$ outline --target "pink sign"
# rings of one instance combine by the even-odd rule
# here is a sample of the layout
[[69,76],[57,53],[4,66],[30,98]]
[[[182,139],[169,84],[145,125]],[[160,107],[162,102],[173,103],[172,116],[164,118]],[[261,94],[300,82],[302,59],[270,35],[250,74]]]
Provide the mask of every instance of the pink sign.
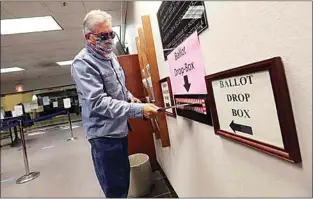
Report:
[[205,72],[203,59],[198,38],[197,31],[191,35],[181,44],[167,56],[170,68],[170,78],[172,86],[173,94],[207,94],[205,79]]

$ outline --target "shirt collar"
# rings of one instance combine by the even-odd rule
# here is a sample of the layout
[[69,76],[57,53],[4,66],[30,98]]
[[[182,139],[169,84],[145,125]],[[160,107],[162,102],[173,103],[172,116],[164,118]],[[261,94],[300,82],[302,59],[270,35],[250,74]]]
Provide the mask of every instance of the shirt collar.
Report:
[[110,57],[105,57],[97,52],[97,51],[94,50],[91,45],[87,42],[86,43],[86,48],[88,52],[89,52],[94,56],[99,59],[104,60],[111,60],[112,58],[112,54],[111,52]]

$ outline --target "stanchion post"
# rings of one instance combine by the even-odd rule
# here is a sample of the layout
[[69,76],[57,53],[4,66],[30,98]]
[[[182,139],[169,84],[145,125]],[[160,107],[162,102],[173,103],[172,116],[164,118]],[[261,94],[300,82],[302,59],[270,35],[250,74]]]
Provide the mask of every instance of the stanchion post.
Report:
[[72,123],[69,109],[68,108],[67,112],[69,123],[70,129],[71,137],[66,140],[68,141],[72,141],[79,138],[75,137],[74,138],[72,127]]
[[20,136],[21,138],[22,148],[24,163],[26,174],[16,180],[16,183],[19,184],[25,183],[30,181],[40,176],[40,172],[30,172],[26,148],[26,144],[23,129],[22,120],[20,117],[19,122]]

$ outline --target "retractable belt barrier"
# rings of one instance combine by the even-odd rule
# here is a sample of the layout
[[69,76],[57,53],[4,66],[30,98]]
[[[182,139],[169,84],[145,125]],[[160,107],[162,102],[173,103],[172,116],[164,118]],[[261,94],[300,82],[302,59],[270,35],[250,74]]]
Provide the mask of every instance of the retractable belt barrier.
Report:
[[[29,120],[23,120],[23,118],[21,116],[14,118],[6,120],[2,119],[1,120],[0,126],[0,130],[3,130],[14,127],[19,125],[19,121],[21,117],[22,119],[22,123],[25,124],[29,124],[35,122],[44,120],[52,118],[58,115],[66,114],[67,112],[66,110],[62,110],[62,111],[52,114],[36,118]],[[16,121],[15,123],[8,125],[7,124],[14,121]]]
[[23,121],[24,124],[29,124],[35,122],[44,120],[49,119],[58,115],[66,114],[68,112],[64,110],[53,114],[52,114],[40,117],[29,120]]
[[[22,176],[16,180],[16,183],[19,184],[25,183],[37,178],[40,174],[40,172],[30,172],[28,160],[27,155],[25,139],[23,129],[23,125],[27,124],[52,118],[58,115],[67,114],[68,114],[69,124],[70,122],[71,135],[71,139],[78,139],[73,137],[72,129],[72,125],[69,111],[65,110],[62,110],[62,111],[52,114],[36,118],[29,120],[23,120],[23,117],[21,116],[15,118],[4,120],[6,119],[2,119],[0,125],[0,130],[3,130],[11,128],[17,126],[19,126],[20,135],[22,144],[22,148],[24,163],[26,174]],[[11,122],[15,122],[11,124],[10,125]]]
[[4,125],[4,127],[1,123],[0,129],[1,131],[14,127],[19,125],[19,123],[18,122],[8,125]]

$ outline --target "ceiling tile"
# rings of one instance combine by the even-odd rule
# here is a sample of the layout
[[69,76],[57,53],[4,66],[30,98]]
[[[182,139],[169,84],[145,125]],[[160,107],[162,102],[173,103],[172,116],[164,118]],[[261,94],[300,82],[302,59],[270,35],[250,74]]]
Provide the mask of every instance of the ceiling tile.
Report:
[[7,12],[6,10],[2,9],[1,10],[1,19],[11,19],[16,17],[12,15]]
[[84,39],[82,31],[79,29],[71,29],[69,30],[55,31],[41,32],[37,32],[25,34],[7,35],[1,36],[1,46],[11,46],[25,44],[42,43],[42,45],[46,45],[44,44],[47,43],[59,41],[65,41],[79,39]]
[[122,10],[120,9],[125,8],[126,11],[126,2],[118,1],[100,1],[96,2],[88,1],[84,1],[85,6],[88,12],[95,9],[99,9],[104,11],[117,10]]
[[61,26],[64,30],[73,29],[78,29],[82,30],[82,26],[85,15],[85,13],[78,13],[74,14],[53,14],[53,16],[55,19]]
[[78,52],[82,49],[78,48],[76,49],[71,51],[64,49],[66,50],[60,50],[52,53],[47,52],[38,54],[29,54],[24,55],[22,54],[18,56],[12,57],[2,57],[1,62],[1,67],[13,67],[26,65],[27,68],[26,64],[32,60],[37,64],[33,66],[39,68],[40,66],[44,67],[46,65],[53,65],[58,61],[72,60],[78,53]]
[[80,48],[84,46],[85,42],[83,38],[81,39],[76,40],[58,41],[52,42],[48,42],[44,44],[40,43],[29,45],[28,44],[27,51],[23,48],[23,45],[17,46],[11,46],[1,47],[1,57],[5,58],[3,57],[15,56],[18,54],[28,55],[29,54],[44,53],[46,52],[51,53],[51,51],[68,50]]
[[70,74],[70,67],[59,67],[55,65],[55,61],[64,61],[73,59],[85,45],[85,41],[82,31],[82,22],[86,12],[84,2],[87,9],[99,9],[107,11],[112,17],[114,26],[121,25],[124,21],[125,17],[126,2],[123,2],[122,7],[125,8],[121,13],[121,1],[109,2],[95,2],[93,1],[77,2],[70,1],[67,6],[63,7],[61,2],[2,2],[3,10],[1,13],[1,18],[19,17],[39,16],[52,15],[64,30],[58,31],[37,32],[33,33],[10,35],[1,36],[1,67],[10,67],[14,66],[28,69],[19,73],[1,74],[1,83],[4,82],[32,79],[40,77],[48,78],[50,75]]
[[9,13],[17,17],[17,18],[28,17],[45,16],[50,15],[48,11],[45,9],[41,3],[41,2],[32,1],[28,2],[19,1],[3,1],[2,3],[1,1],[1,6]]
[[23,71],[14,73],[11,73],[1,74],[1,83],[13,82],[27,80],[27,79],[44,78],[50,78],[56,75],[64,75],[68,74],[70,77],[71,72],[70,71],[70,67],[63,67],[55,66],[57,67],[46,69],[27,70]]
[[86,13],[86,11],[83,2],[79,1],[68,1],[66,2],[66,6],[63,6],[63,3],[60,1],[47,1],[49,2],[44,2],[44,5],[49,9],[52,14],[57,14],[74,13]]

